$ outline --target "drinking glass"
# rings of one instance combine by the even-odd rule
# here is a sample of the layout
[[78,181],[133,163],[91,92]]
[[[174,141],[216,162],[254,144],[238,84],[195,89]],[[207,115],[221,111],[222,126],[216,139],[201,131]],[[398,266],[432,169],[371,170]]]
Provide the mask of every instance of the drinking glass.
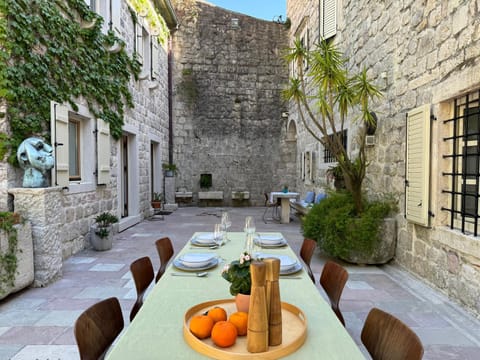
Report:
[[229,214],[227,211],[223,211],[225,212],[222,212],[221,222],[225,232],[225,236],[226,240],[228,240],[228,236],[227,232],[228,230],[231,226],[231,222]]
[[255,219],[251,216],[247,216],[245,219],[245,226],[244,230],[246,234],[253,234],[256,232]]
[[222,224],[215,224],[214,227],[214,231],[213,236],[214,234],[214,240],[215,244],[219,246],[222,245],[224,236],[224,229]]

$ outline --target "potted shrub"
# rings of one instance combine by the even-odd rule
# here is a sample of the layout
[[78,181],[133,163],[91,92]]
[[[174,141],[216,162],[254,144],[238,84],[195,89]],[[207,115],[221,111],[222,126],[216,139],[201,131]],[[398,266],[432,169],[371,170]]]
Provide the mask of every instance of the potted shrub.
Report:
[[160,209],[161,207],[162,202],[163,198],[163,194],[158,192],[154,192],[152,197],[151,204],[154,209]]
[[98,251],[102,251],[111,249],[113,241],[112,224],[117,223],[118,221],[118,217],[108,212],[104,212],[95,217],[95,223],[91,225],[90,238],[91,244],[94,249]]
[[[392,259],[395,253],[395,220],[384,221],[396,207],[391,200],[367,200],[364,196],[363,211],[361,215],[356,214],[354,201],[350,192],[343,191],[331,193],[319,203],[314,205],[305,216],[302,223],[302,229],[304,237],[316,240],[320,249],[332,256],[337,257],[348,262],[362,264],[383,264]],[[386,236],[386,232],[390,232],[392,236]]]
[[163,163],[162,167],[164,171],[166,177],[172,177],[176,175],[177,171],[177,167],[175,164],[171,163]]
[[250,298],[251,286],[250,266],[252,259],[249,253],[244,252],[238,260],[234,260],[229,264],[225,266],[222,272],[222,277],[226,280],[231,283],[229,290],[231,295],[235,296],[235,300],[238,311],[248,312],[248,307]]

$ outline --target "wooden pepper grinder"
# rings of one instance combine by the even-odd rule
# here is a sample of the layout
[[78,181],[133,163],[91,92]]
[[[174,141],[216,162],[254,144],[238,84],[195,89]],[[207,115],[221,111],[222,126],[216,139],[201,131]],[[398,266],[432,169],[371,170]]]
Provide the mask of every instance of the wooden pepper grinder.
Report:
[[279,283],[280,265],[280,260],[277,258],[266,258],[264,261],[267,267],[266,274],[266,287],[267,307],[267,311],[269,322],[269,326],[268,330],[269,336],[269,346],[274,346],[282,344],[282,315],[280,293]]
[[265,284],[266,278],[266,264],[259,261],[253,261],[250,266],[251,278],[251,288],[250,305],[248,315],[247,346],[247,350],[252,353],[264,352],[268,350],[268,322]]

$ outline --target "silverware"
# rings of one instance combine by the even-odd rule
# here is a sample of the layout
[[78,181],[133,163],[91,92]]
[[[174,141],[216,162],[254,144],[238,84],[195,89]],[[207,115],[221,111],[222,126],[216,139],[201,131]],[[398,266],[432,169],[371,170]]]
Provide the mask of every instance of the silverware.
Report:
[[172,272],[171,275],[174,276],[178,276],[195,277],[204,277],[208,276],[208,272],[192,273],[178,273]]

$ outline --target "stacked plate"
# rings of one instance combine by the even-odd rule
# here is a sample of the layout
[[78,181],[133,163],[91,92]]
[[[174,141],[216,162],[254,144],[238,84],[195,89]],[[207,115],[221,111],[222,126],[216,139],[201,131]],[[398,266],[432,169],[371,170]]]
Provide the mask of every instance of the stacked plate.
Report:
[[198,246],[210,246],[215,245],[214,237],[214,233],[202,233],[204,234],[199,234],[192,238],[191,241],[192,244]]
[[262,247],[268,248],[269,247],[279,247],[284,246],[288,243],[286,241],[281,234],[259,234],[257,238],[255,240],[256,243]]
[[218,256],[214,253],[188,253],[184,254],[176,259],[173,262],[176,267],[183,270],[191,271],[195,271],[208,269],[217,265],[218,263]]
[[282,275],[286,275],[295,273],[302,269],[302,265],[299,262],[287,255],[275,254],[258,253],[256,257],[263,258],[278,258],[280,261],[280,274]]

